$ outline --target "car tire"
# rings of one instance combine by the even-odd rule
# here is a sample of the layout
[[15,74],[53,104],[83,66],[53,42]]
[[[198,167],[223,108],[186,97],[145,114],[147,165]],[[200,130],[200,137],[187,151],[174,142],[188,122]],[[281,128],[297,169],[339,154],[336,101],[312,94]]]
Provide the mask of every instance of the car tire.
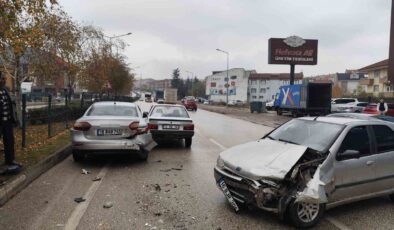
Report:
[[279,108],[276,110],[277,114],[278,115],[282,115],[282,112]]
[[143,161],[146,161],[147,160],[149,155],[149,151],[142,149],[141,149],[138,154],[138,158]]
[[74,162],[80,162],[84,160],[85,158],[85,154],[83,152],[76,150],[72,150],[72,154]]
[[393,202],[394,202],[394,194],[390,194],[392,195],[389,195],[390,200]]
[[185,138],[185,146],[186,148],[190,148],[192,144],[192,139],[190,136],[189,138]]
[[302,202],[295,202],[295,200],[294,200],[289,204],[287,212],[287,217],[291,224],[297,228],[309,228],[315,226],[323,216],[325,208],[325,204],[317,204]]

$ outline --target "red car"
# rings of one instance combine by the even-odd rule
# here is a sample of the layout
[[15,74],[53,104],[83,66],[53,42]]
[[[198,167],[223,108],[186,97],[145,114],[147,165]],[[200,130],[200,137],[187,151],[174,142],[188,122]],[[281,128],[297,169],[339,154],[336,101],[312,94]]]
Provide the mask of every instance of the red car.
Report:
[[[377,104],[370,104],[368,105],[364,108],[363,113],[372,114],[379,114],[379,112],[377,110]],[[394,103],[387,103],[388,107],[388,110],[386,114],[388,116],[394,116]]]
[[197,105],[195,101],[196,100],[187,99],[185,100],[184,100],[183,104],[187,110],[192,110],[197,111]]

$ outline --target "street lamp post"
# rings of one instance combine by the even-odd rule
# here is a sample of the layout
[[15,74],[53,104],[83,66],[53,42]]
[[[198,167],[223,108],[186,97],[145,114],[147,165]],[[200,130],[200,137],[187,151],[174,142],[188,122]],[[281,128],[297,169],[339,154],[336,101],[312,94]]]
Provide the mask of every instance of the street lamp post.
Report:
[[194,78],[193,80],[194,74],[195,73],[186,70],[185,72],[189,73],[190,75],[191,73],[191,84],[192,90],[191,88],[192,92],[192,96],[194,96],[193,84]]
[[225,84],[226,92],[226,108],[228,105],[228,101],[229,91],[228,93],[229,83],[228,85],[229,81],[229,77],[228,75],[229,67],[229,52],[227,51],[222,50],[218,48],[216,50],[220,52],[225,53],[227,56],[227,64],[226,79],[225,78],[226,82],[226,86]]
[[[111,36],[106,36],[104,37],[108,37],[110,41],[111,46],[110,48],[112,54],[112,39],[117,38],[118,38],[130,35],[133,33],[130,32],[128,33],[119,35]],[[117,56],[118,54],[118,45],[117,47]]]

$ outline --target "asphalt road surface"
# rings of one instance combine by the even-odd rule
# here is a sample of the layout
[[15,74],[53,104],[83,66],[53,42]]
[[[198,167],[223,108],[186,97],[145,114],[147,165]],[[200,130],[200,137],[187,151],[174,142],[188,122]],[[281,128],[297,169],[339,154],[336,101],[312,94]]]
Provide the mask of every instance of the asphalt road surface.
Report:
[[[202,110],[190,113],[196,125],[196,132],[191,149],[184,148],[182,142],[174,142],[162,143],[152,151],[147,162],[141,162],[136,157],[122,156],[107,156],[93,157],[82,163],[74,163],[71,156],[44,174],[0,209],[0,229],[171,229],[293,229],[288,225],[282,222],[273,214],[264,211],[243,209],[236,215],[221,192],[217,189],[213,176],[213,169],[218,155],[223,149],[260,138],[272,128]],[[394,205],[386,198],[379,198],[335,208],[326,212],[326,216],[316,228],[320,229],[394,229]],[[78,204],[73,200],[78,197],[84,197],[86,201]],[[90,174],[81,174],[82,169],[88,170]],[[102,206],[108,202],[111,207],[107,209]],[[98,176],[102,181],[91,181]]]

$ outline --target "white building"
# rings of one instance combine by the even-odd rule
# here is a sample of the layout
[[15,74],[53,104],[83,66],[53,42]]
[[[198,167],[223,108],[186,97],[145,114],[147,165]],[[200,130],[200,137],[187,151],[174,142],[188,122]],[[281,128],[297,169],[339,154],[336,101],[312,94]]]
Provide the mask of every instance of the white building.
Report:
[[[273,100],[278,92],[280,86],[289,84],[290,77],[289,73],[251,73],[249,79],[249,101],[260,101],[265,102]],[[294,84],[301,84],[303,77],[303,73],[295,73],[295,79]]]
[[[229,88],[228,99],[229,101],[234,100],[239,100],[244,102],[248,102],[248,84],[249,74],[257,72],[254,70],[246,70],[242,68],[233,68],[229,70],[228,74],[229,78]],[[214,71],[211,75],[206,77],[206,94],[211,101],[216,102],[226,102],[226,98],[227,90],[225,86],[226,82],[226,78],[227,74],[226,71]]]

